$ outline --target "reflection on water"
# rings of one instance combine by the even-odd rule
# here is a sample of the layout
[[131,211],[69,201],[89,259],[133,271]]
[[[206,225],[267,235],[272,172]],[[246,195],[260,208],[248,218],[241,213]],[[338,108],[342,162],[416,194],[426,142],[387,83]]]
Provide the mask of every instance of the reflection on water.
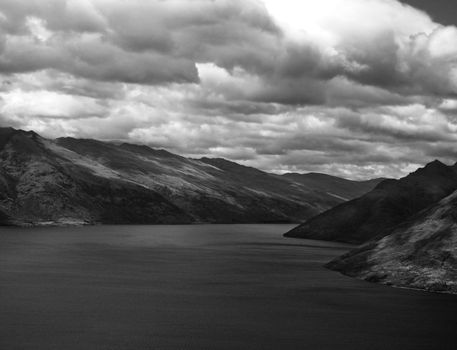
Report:
[[292,227],[288,225],[193,225],[189,226],[113,226],[23,229],[0,228],[0,349],[281,349],[455,349],[457,338],[457,297],[384,287],[351,279],[322,268],[322,264],[350,249],[348,245],[314,241],[286,239],[280,235]]

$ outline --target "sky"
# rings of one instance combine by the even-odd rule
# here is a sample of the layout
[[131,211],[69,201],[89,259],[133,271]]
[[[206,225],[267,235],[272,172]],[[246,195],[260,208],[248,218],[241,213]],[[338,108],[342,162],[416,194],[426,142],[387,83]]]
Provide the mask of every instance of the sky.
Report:
[[146,144],[191,157],[221,157],[272,172],[322,172],[353,179],[402,176],[436,158],[453,165],[457,160],[457,23],[452,15],[457,9],[451,0],[407,0],[408,4],[394,0],[99,0],[0,0],[0,125],[35,131],[48,138],[67,136]]
[[431,17],[434,20],[441,24],[446,25],[457,25],[457,18],[455,14],[456,8],[455,0],[405,0],[404,3],[408,4],[422,10],[427,12]]

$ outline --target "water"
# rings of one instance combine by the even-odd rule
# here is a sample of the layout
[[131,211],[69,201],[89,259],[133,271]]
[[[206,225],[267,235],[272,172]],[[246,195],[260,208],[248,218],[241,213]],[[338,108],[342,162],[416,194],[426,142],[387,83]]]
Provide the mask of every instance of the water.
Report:
[[322,268],[322,264],[348,250],[347,245],[282,238],[281,234],[292,227],[286,225],[216,225],[212,226],[110,226],[71,228],[0,229],[0,349],[60,349],[133,349],[351,349],[373,350],[378,349],[457,349],[457,296],[433,294],[418,291],[395,289],[355,280]]

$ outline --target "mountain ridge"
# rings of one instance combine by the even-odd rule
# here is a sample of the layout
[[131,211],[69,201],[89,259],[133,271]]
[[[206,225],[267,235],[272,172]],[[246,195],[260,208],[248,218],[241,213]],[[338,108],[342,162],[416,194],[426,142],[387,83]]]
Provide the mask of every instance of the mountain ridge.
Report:
[[[144,145],[124,143],[117,144],[95,140],[66,137],[53,140],[44,138],[32,131],[17,130],[12,128],[0,128],[0,210],[3,214],[0,222],[10,221],[17,224],[70,223],[193,223],[201,222],[214,223],[293,222],[298,222],[345,201],[323,191],[308,188],[290,179],[245,166],[223,159],[196,159],[186,158],[161,149],[157,150]],[[354,195],[358,194],[358,182],[353,182]]]

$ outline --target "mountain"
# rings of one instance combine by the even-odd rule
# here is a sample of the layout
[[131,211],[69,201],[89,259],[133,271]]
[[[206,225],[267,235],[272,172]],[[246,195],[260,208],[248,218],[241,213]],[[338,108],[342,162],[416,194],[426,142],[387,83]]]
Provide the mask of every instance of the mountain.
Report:
[[377,186],[381,182],[385,180],[385,178],[381,178],[364,181],[357,181],[349,180],[325,174],[317,173],[300,174],[296,173],[288,173],[281,176],[292,180],[310,189],[321,191],[340,198],[346,201],[362,196]]
[[389,235],[377,241],[367,243],[361,247],[328,264],[328,268],[339,271],[347,275],[370,281],[403,287],[424,289],[432,291],[450,292],[457,293],[457,191],[433,206],[419,213],[409,220],[399,226]]
[[384,236],[390,233],[395,226],[422,210],[454,192],[457,188],[457,173],[454,167],[448,166],[438,161],[435,161],[399,180],[386,180],[377,185],[373,190],[360,197],[337,206],[308,220],[303,224],[286,233],[286,237],[306,238],[311,239],[337,241],[351,243],[362,243],[374,238]]
[[[297,222],[304,220],[343,202],[350,193],[336,189],[326,192],[324,184],[316,189],[287,177],[271,174],[222,159],[190,159],[165,151],[143,146],[124,143],[118,144],[87,139],[63,138],[49,140],[31,131],[24,131],[11,128],[0,128],[0,223],[30,224],[79,223],[151,224],[156,223],[172,224],[205,222],[210,223]],[[358,191],[356,182],[353,191]],[[367,188],[364,182],[362,188]]]
[[[59,147],[57,143],[41,138],[37,133],[11,129],[1,129],[0,134],[0,177],[1,181],[0,210],[9,216],[9,222],[19,224],[64,223],[93,223],[98,222],[121,223],[166,223],[191,222],[191,218],[182,210],[168,201],[158,193],[137,184],[114,177],[97,176],[95,172],[88,167],[78,165],[65,156],[67,151]],[[82,162],[89,161],[71,154]]]

